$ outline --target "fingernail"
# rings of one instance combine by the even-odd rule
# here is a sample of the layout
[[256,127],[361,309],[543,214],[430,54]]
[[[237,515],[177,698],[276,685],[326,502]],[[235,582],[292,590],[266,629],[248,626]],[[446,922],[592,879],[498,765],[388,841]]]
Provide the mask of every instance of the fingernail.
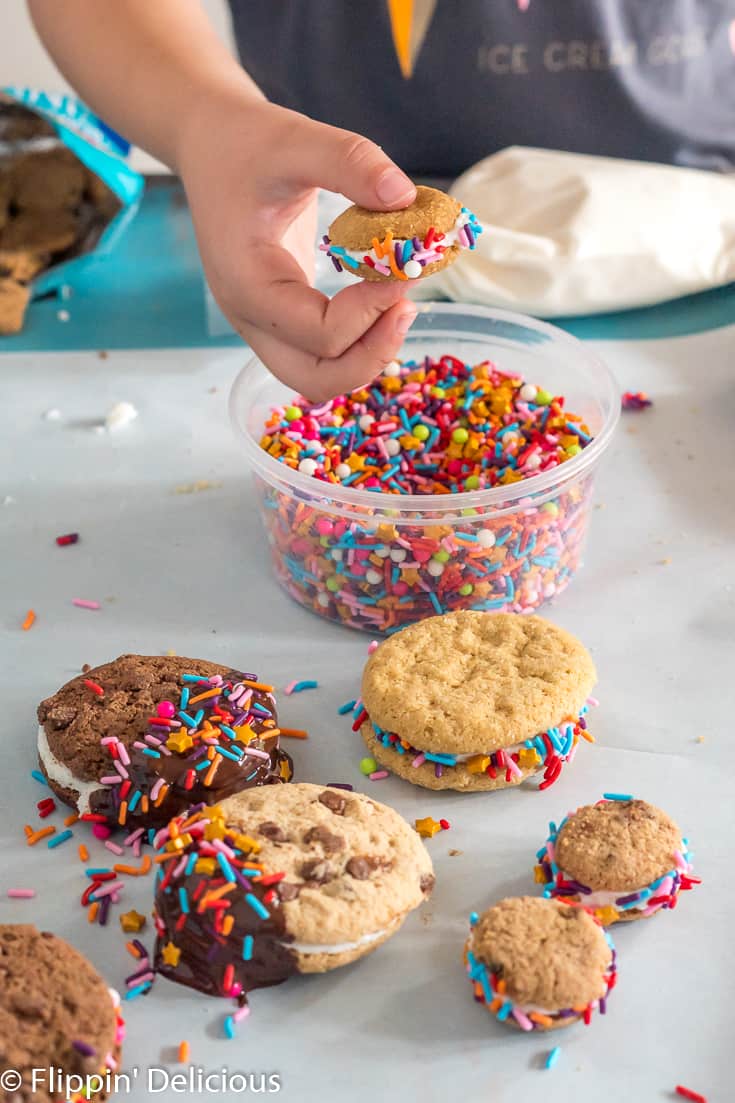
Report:
[[407,176],[395,166],[386,170],[381,176],[376,185],[376,193],[381,202],[388,205],[396,204],[403,200],[409,201],[412,197],[414,192],[414,186]]
[[403,311],[396,320],[396,331],[402,338],[408,332],[416,317],[416,308],[410,308]]

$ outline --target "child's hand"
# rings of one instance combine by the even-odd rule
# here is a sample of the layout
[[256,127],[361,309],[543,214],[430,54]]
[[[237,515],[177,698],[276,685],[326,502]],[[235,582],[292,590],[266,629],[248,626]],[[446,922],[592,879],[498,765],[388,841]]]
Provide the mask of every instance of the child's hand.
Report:
[[346,287],[331,300],[311,287],[316,246],[316,187],[343,193],[354,202],[373,209],[393,210],[408,206],[416,192],[411,182],[376,145],[357,135],[321,124],[269,103],[236,102],[207,103],[183,128],[176,159],[187,191],[204,266],[212,292],[231,323],[278,378],[313,401],[319,401],[369,382],[397,353],[416,312],[397,283],[359,283]]

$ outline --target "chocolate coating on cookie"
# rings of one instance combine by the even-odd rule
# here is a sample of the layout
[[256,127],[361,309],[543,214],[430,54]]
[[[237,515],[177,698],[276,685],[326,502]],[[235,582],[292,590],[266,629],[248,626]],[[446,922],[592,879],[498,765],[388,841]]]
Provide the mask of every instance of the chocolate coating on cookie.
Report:
[[263,688],[254,676],[211,663],[179,657],[126,655],[76,677],[38,707],[38,717],[48,744],[49,759],[41,753],[41,766],[58,796],[73,806],[80,807],[81,789],[89,790],[88,808],[80,808],[127,826],[162,826],[174,815],[199,802],[214,803],[246,787],[289,780],[292,772],[290,759],[279,747],[276,707],[269,687]]

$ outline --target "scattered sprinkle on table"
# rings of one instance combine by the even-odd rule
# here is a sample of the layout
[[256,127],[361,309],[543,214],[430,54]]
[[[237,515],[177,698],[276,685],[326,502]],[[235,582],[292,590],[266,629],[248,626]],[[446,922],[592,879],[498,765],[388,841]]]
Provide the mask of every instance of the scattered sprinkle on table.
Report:
[[36,895],[36,891],[33,889],[17,888],[11,888],[7,890],[7,897],[11,899],[33,899]]
[[33,625],[36,619],[36,614],[33,609],[29,609],[23,621],[21,626],[23,631],[28,631]]
[[431,817],[415,820],[415,829],[421,837],[430,838],[442,830],[441,822],[435,820]]
[[178,1048],[178,1063],[187,1064],[190,1058],[190,1047],[188,1041],[182,1041]]
[[68,533],[56,537],[55,541],[58,546],[67,546],[76,544],[79,540],[79,533]]
[[364,775],[369,776],[378,770],[378,763],[373,757],[366,757],[361,759],[359,766],[360,770]]
[[675,1089],[676,1094],[694,1103],[707,1103],[706,1097],[701,1094],[696,1092],[681,1085],[677,1085]]
[[47,779],[41,771],[37,769],[33,769],[31,772],[31,777],[38,782],[44,786],[48,786]]
[[625,411],[635,411],[644,409],[653,405],[652,400],[643,392],[625,392],[622,396],[622,409]]
[[544,1066],[545,1069],[552,1069],[558,1060],[561,1052],[560,1046],[555,1046],[548,1054],[545,1061]]
[[49,849],[53,849],[63,844],[64,842],[73,837],[73,833],[70,829],[66,829],[54,837],[49,839],[47,845]]
[[72,599],[72,605],[82,608],[92,610],[99,610],[101,606],[100,602],[79,598]]
[[318,688],[318,682],[315,680],[304,680],[300,681],[292,681],[284,688],[284,692],[286,695],[290,695],[294,693],[299,693],[308,690]]

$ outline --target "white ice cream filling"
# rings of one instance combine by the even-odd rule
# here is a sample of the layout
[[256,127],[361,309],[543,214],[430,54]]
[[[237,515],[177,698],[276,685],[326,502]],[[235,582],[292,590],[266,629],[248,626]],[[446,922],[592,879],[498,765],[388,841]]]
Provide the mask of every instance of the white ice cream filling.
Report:
[[351,951],[376,941],[385,935],[392,928],[385,928],[378,931],[364,935],[355,941],[329,944],[314,944],[295,941],[283,944],[289,948],[299,953],[306,954],[337,954]]
[[98,781],[85,781],[77,777],[66,764],[60,761],[51,751],[45,729],[39,725],[38,734],[38,748],[39,758],[49,780],[62,788],[78,792],[77,805],[77,810],[80,815],[88,814],[91,810],[90,802],[92,794],[104,788]]

